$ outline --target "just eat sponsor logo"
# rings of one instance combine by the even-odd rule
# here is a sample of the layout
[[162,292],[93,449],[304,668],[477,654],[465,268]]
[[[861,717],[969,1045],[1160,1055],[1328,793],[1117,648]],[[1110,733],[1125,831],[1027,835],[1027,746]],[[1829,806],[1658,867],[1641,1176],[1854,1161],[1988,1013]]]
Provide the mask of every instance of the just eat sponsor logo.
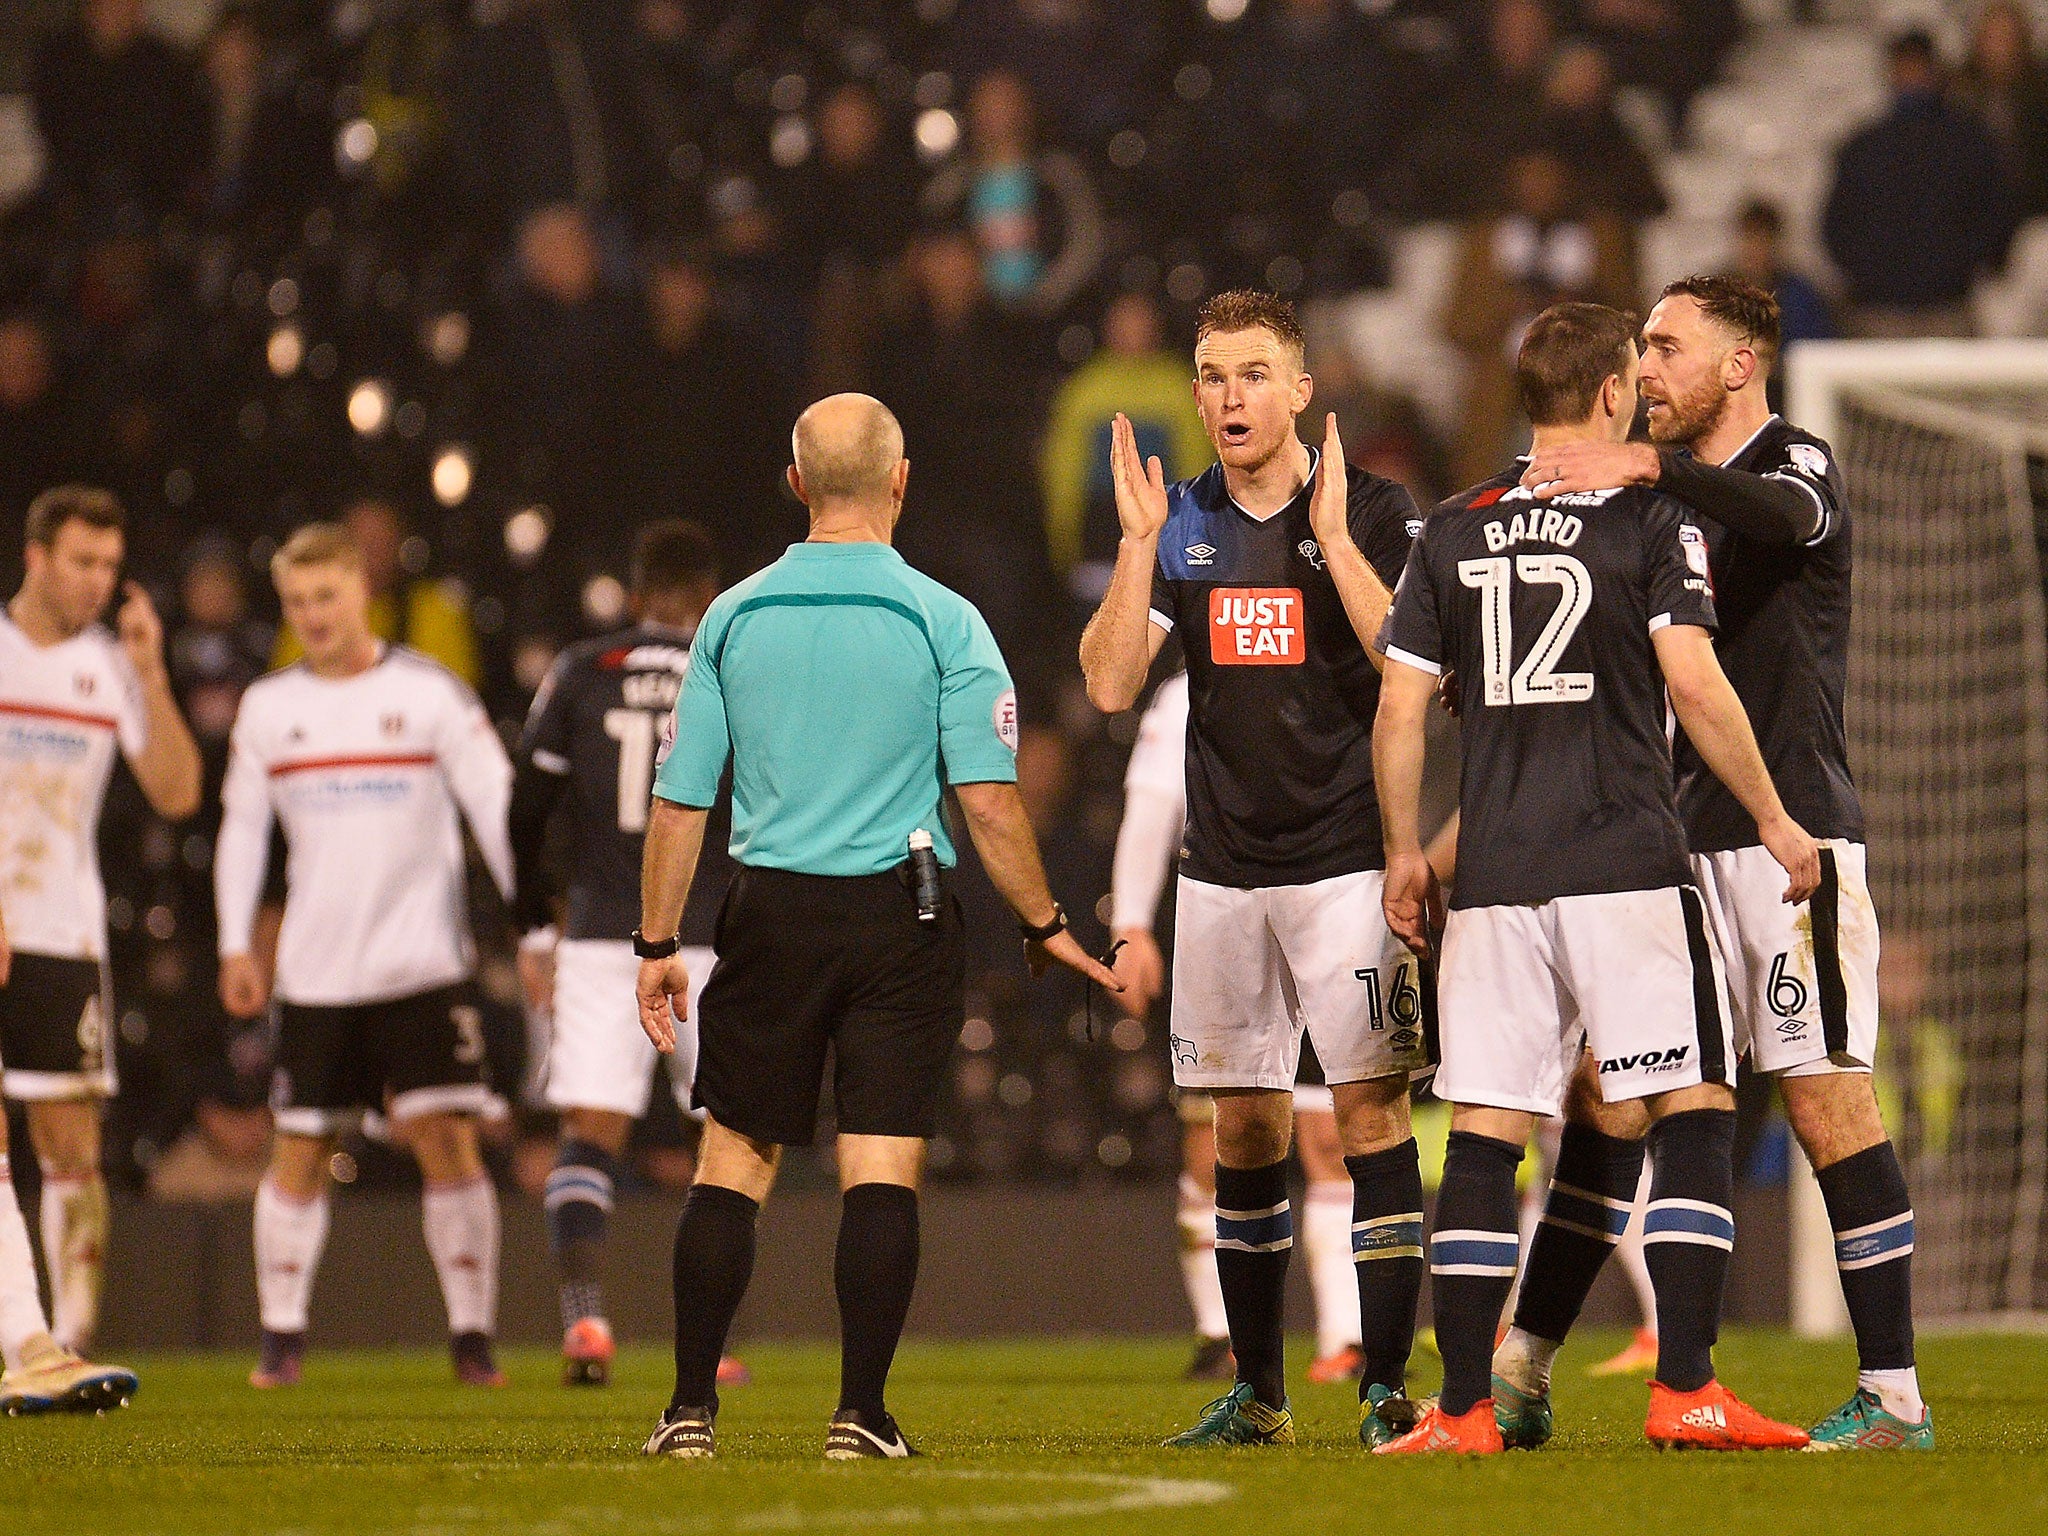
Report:
[[1302,594],[1295,588],[1215,588],[1210,597],[1211,660],[1220,665],[1300,665],[1305,659]]

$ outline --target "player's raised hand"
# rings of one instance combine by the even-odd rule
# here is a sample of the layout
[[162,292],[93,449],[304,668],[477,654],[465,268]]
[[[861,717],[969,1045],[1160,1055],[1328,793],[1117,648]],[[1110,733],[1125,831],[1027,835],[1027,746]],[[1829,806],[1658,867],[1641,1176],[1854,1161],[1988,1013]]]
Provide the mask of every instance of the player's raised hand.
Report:
[[1759,832],[1765,847],[1786,872],[1790,881],[1782,899],[1786,904],[1795,904],[1808,900],[1818,888],[1821,875],[1818,843],[1788,816],[1782,816],[1767,824],[1759,823]]
[[1533,454],[1520,483],[1541,500],[1561,495],[1636,485],[1654,485],[1662,474],[1656,448],[1648,443],[1615,443],[1599,441],[1577,441],[1549,447]]
[[1125,990],[1125,983],[1116,973],[1088,954],[1071,932],[1063,929],[1044,942],[1032,941],[1026,944],[1027,963],[1034,977],[1042,976],[1052,963],[1059,963],[1101,986],[1110,994],[1120,996]]
[[1147,460],[1141,457],[1132,423],[1121,411],[1113,416],[1110,460],[1118,517],[1123,537],[1140,540],[1155,537],[1163,527],[1168,513],[1166,484],[1162,462],[1156,455]]
[[219,993],[223,1006],[232,1017],[243,1019],[255,1018],[262,1013],[269,1001],[269,986],[262,967],[252,954],[222,956],[219,972]]
[[130,580],[124,583],[125,597],[116,617],[117,634],[132,664],[146,676],[162,668],[164,630],[151,599],[137,582]]
[[1112,968],[1126,989],[1117,997],[1119,1007],[1130,1017],[1143,1020],[1164,989],[1165,977],[1164,959],[1156,939],[1149,929],[1127,928],[1114,931],[1113,938],[1121,942]]
[[1333,547],[1340,547],[1351,538],[1348,514],[1348,473],[1335,412],[1326,416],[1326,432],[1310,507],[1311,526],[1318,542],[1326,552]]
[[1426,855],[1417,849],[1388,857],[1383,896],[1383,908],[1389,928],[1416,956],[1425,957],[1431,952],[1431,916],[1441,908],[1441,894],[1435,873]]
[[640,1019],[644,1031],[659,1053],[672,1054],[676,1047],[676,1025],[673,998],[687,998],[691,981],[683,956],[679,953],[665,959],[640,961],[636,990]]

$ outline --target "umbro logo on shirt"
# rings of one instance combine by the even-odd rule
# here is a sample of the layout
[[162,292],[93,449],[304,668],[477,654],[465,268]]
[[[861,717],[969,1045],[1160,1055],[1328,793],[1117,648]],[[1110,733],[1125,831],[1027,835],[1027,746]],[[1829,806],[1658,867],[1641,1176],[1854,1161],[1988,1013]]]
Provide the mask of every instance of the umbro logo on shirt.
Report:
[[1190,565],[1211,565],[1217,551],[1215,547],[1205,542],[1199,542],[1194,545],[1185,547],[1184,553]]

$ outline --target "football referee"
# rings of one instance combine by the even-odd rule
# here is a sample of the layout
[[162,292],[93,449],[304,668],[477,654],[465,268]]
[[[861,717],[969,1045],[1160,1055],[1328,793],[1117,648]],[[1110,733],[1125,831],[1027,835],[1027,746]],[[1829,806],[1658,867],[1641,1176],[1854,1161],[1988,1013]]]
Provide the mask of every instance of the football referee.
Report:
[[785,1146],[811,1143],[829,1045],[839,1131],[837,1157],[844,1202],[834,1270],[843,1339],[841,1400],[825,1434],[824,1455],[833,1461],[914,1454],[884,1405],[885,1382],[912,1296],[920,1249],[916,1189],[951,1050],[964,1021],[961,911],[938,872],[956,861],[940,804],[950,784],[989,878],[1019,917],[1035,973],[1056,960],[1115,991],[1120,985],[1065,929],[1015,785],[1016,701],[1006,667],[982,616],[967,601],[909,567],[890,546],[909,478],[900,425],[878,400],[845,393],[814,403],[795,424],[790,486],[810,510],[810,538],[716,600],[702,619],[675,717],[675,738],[657,774],[644,854],[638,997],[643,1028],[662,1052],[675,1047],[673,1003],[690,987],[676,935],[723,770],[732,764],[732,853],[739,865],[717,924],[717,963],[701,996],[696,1105],[707,1112],[695,1183],[679,1221],[674,1253],[676,1389],[645,1451],[684,1458],[713,1455],[717,1365],[754,1266],[756,1218]]

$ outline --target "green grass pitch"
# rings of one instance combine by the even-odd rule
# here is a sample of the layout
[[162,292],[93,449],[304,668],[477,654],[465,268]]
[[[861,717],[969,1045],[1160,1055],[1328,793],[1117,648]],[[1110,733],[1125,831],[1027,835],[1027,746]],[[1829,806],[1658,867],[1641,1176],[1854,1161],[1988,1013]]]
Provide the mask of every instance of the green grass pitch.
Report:
[[[1921,1347],[1941,1444],[1934,1454],[1656,1454],[1641,1443],[1642,1384],[1589,1382],[1582,1367],[1620,1340],[1589,1334],[1560,1359],[1557,1436],[1549,1449],[1483,1460],[1370,1458],[1356,1445],[1353,1390],[1298,1385],[1294,1397],[1301,1443],[1290,1449],[1169,1454],[1156,1442],[1189,1421],[1208,1393],[1175,1380],[1182,1349],[1157,1341],[907,1345],[897,1366],[891,1405],[928,1458],[913,1463],[824,1465],[818,1447],[836,1387],[836,1353],[828,1347],[759,1345],[747,1351],[757,1384],[726,1393],[715,1464],[651,1463],[637,1453],[665,1396],[666,1360],[658,1349],[626,1350],[610,1390],[563,1390],[545,1352],[510,1353],[511,1388],[492,1393],[453,1387],[443,1358],[416,1352],[314,1356],[300,1389],[260,1395],[242,1384],[249,1360],[232,1354],[142,1358],[143,1389],[131,1408],[104,1418],[0,1420],[0,1506],[7,1530],[157,1536],[390,1532],[411,1536],[557,1536],[948,1529],[1107,1533],[1211,1530],[1249,1533],[1576,1531],[1961,1533],[2048,1532],[2048,1339],[1939,1338]],[[1845,1397],[1854,1364],[1850,1347],[1737,1331],[1718,1353],[1723,1377],[1767,1411],[1807,1421]]]

